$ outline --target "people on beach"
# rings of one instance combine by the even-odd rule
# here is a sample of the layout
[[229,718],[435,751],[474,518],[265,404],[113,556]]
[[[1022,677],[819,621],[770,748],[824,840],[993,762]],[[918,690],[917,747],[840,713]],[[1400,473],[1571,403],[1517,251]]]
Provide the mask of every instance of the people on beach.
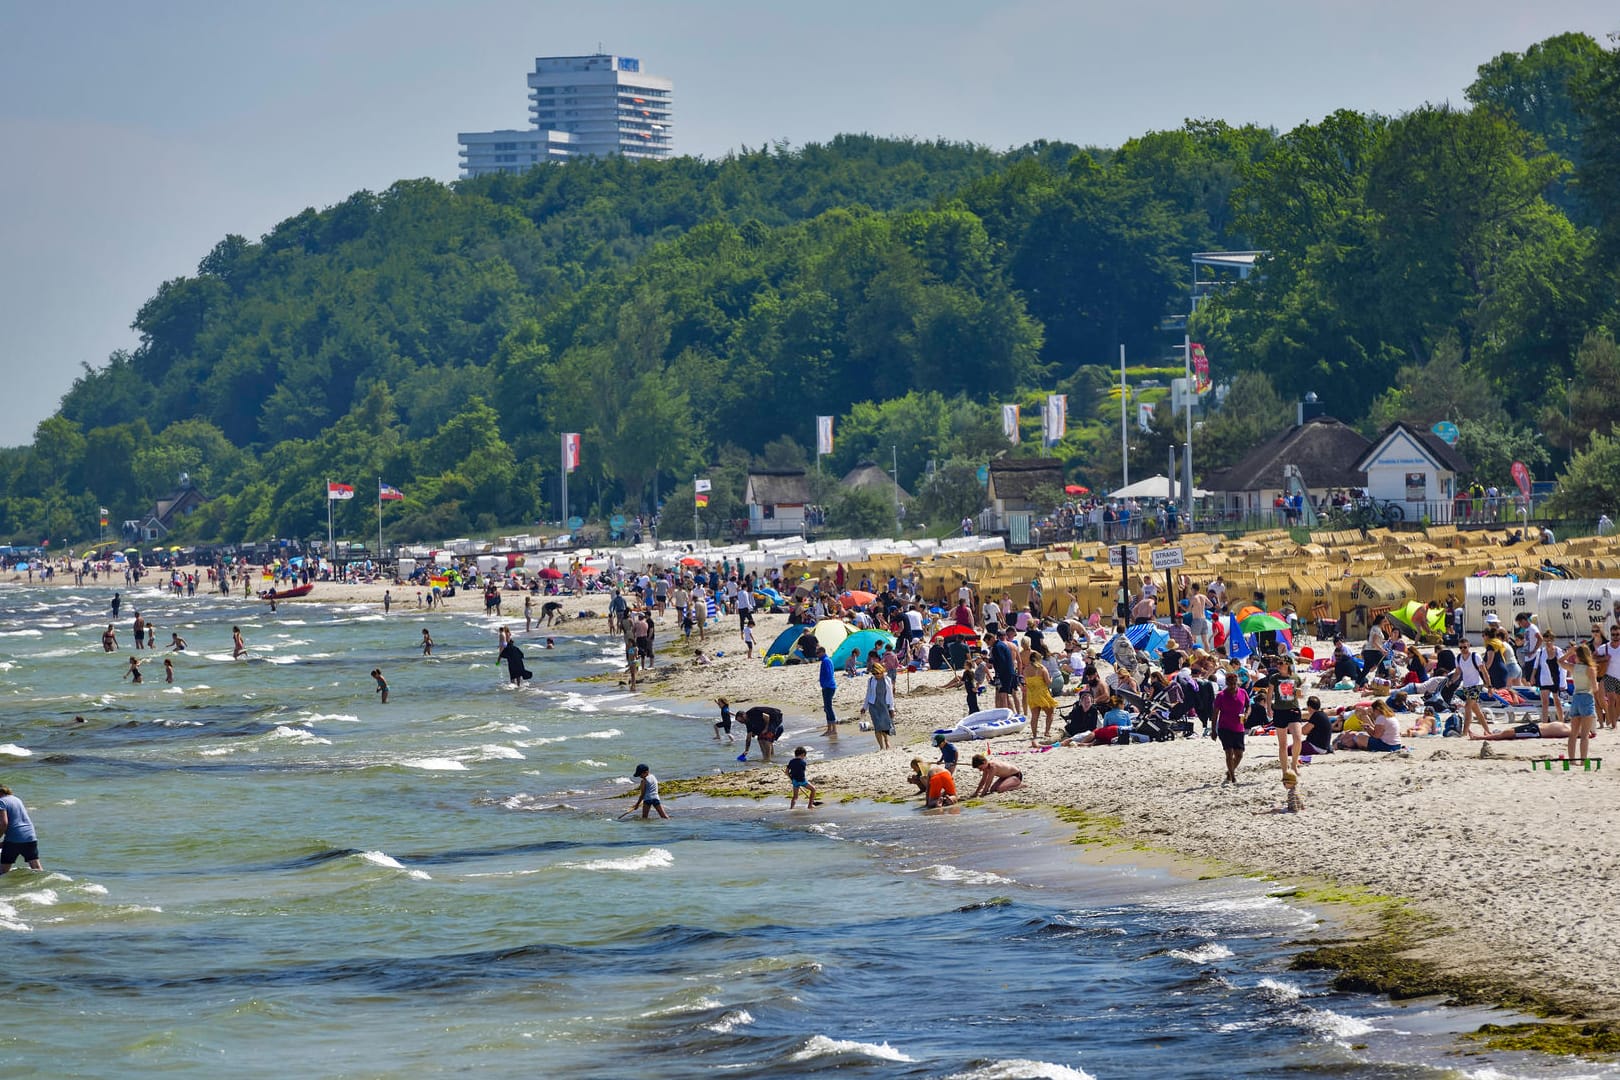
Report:
[[1246,730],[1245,723],[1249,708],[1248,695],[1239,685],[1237,672],[1227,672],[1225,686],[1215,697],[1215,734],[1223,749],[1226,768],[1223,784],[1238,783],[1236,773],[1244,755]]
[[664,809],[659,793],[658,781],[647,764],[638,764],[633,775],[640,781],[640,790],[636,802],[627,813],[632,813],[639,807],[643,820],[648,819],[651,811],[656,811],[661,819],[669,819],[670,815]]
[[767,763],[771,761],[775,742],[785,729],[782,710],[768,706],[753,706],[742,713],[741,718],[745,728],[745,744],[742,757],[746,758],[751,744],[758,743],[761,760]]
[[169,657],[164,657],[164,672],[165,678],[164,680],[166,684],[172,684],[174,680],[174,673],[173,660]]
[[375,688],[375,692],[380,695],[380,702],[385,705],[389,700],[389,687],[387,682],[379,668],[374,668],[370,673],[376,684]]
[[510,682],[516,685],[521,685],[523,681],[533,678],[533,674],[525,665],[523,651],[510,638],[499,651],[498,658],[506,663],[508,675]]
[[1598,717],[1595,694],[1599,685],[1599,671],[1592,651],[1586,643],[1580,643],[1567,652],[1560,661],[1561,666],[1568,671],[1573,691],[1570,706],[1566,714],[1569,727],[1567,757],[1572,760],[1585,760],[1588,755],[1590,739],[1595,734]]
[[[823,735],[830,737],[836,735],[836,727],[837,719],[834,710],[833,702],[837,687],[836,677],[831,659],[825,648],[817,644],[816,654],[818,669],[818,684],[821,694],[825,723]],[[862,712],[866,711],[864,706]]]
[[789,760],[785,770],[791,784],[790,809],[795,808],[801,791],[805,792],[808,808],[820,806],[817,789],[810,783],[807,772],[809,747],[800,746],[795,749],[793,758]]
[[101,636],[102,646],[105,652],[110,653],[116,651],[117,647],[117,642],[116,633],[113,624],[109,623]]
[[959,752],[956,746],[942,733],[936,733],[933,737],[934,745],[939,749],[940,757],[937,763],[954,775],[959,759]]
[[25,861],[29,868],[36,871],[42,870],[36,830],[23,803],[7,786],[0,784],[0,875],[8,873],[19,858]]
[[[894,681],[880,661],[873,661],[868,668],[868,679],[861,714],[870,716],[872,729],[879,749],[888,749],[890,737],[894,732],[895,702]],[[829,723],[829,731],[835,732]]]
[[954,805],[957,800],[957,791],[952,774],[939,765],[929,767],[925,797],[924,809],[932,809]]
[[1023,772],[1007,763],[991,761],[983,754],[975,754],[970,761],[971,766],[979,771],[980,777],[972,796],[976,798],[1017,789],[1023,782]]
[[723,731],[727,744],[735,743],[732,732],[733,720],[729,700],[723,696],[716,699],[716,703],[720,710],[720,719],[714,723],[714,739],[719,742]]

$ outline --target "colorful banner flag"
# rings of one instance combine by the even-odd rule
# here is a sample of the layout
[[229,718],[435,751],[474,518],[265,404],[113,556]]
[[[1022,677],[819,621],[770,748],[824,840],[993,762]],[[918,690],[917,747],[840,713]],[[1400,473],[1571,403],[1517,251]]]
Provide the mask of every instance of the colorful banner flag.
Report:
[[108,508],[100,507],[99,512],[100,526],[104,528],[109,524],[109,512]]
[[712,490],[711,480],[702,478],[695,478],[695,493],[705,493]]
[[1048,396],[1046,405],[1043,411],[1043,438],[1046,445],[1051,446],[1061,442],[1066,434],[1066,395],[1053,394]]
[[695,506],[700,509],[708,507],[709,502],[709,494],[705,492],[700,492],[695,494]]
[[562,446],[564,465],[567,472],[574,472],[580,466],[580,433],[563,433],[562,438]]
[[352,485],[333,482],[328,481],[327,495],[329,500],[346,500],[354,498],[354,491]]
[[1020,405],[1014,404],[1003,404],[1002,408],[1002,420],[1004,435],[1011,444],[1016,445],[1020,443],[1019,422]]
[[1192,385],[1194,394],[1201,394],[1207,392],[1211,387],[1208,361],[1203,346],[1199,343],[1190,343],[1190,363],[1192,375]]
[[430,576],[429,583],[431,588],[440,588],[442,589],[450,587],[450,578],[446,575],[434,575]]
[[1149,402],[1139,402],[1137,422],[1140,429],[1145,432],[1151,430],[1156,411],[1156,404]]
[[402,491],[388,484],[379,482],[379,501],[402,500],[405,498]]
[[1527,466],[1521,461],[1513,461],[1511,467],[1511,474],[1522,496],[1527,500],[1531,498],[1531,479]]
[[817,416],[816,421],[817,455],[830,455],[833,451],[833,416]]

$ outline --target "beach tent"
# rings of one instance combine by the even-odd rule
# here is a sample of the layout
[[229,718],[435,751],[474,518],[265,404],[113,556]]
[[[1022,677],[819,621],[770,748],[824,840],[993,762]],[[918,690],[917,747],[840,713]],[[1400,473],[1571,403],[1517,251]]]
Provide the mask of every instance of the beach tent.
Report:
[[855,629],[852,625],[837,619],[824,619],[814,625],[810,632],[815,636],[817,643],[831,655]]
[[[1169,644],[1168,632],[1151,623],[1129,626],[1126,631],[1126,637],[1137,651],[1151,660],[1156,660]],[[1100,654],[1102,658],[1110,663],[1114,662],[1112,643],[1112,639],[1104,645]]]
[[[1154,499],[1161,500],[1170,498],[1170,481],[1163,473],[1139,481],[1111,492],[1108,497],[1115,500],[1126,499]],[[1193,494],[1195,498],[1206,498],[1211,492],[1194,487]]]
[[803,635],[808,628],[804,625],[794,625],[788,627],[778,635],[764,651],[765,658],[775,655],[788,655],[790,650],[795,647],[799,637]]
[[872,629],[859,631],[848,636],[829,655],[835,667],[842,667],[851,653],[855,653],[858,665],[864,665],[867,654],[880,643],[892,649],[894,645],[894,636],[886,631]]
[[[1413,600],[1389,611],[1390,618],[1405,630],[1415,632],[1416,628],[1413,623],[1418,608],[1422,606],[1421,601]],[[1432,606],[1427,616],[1428,632],[1443,636],[1445,632],[1445,612],[1443,606]]]

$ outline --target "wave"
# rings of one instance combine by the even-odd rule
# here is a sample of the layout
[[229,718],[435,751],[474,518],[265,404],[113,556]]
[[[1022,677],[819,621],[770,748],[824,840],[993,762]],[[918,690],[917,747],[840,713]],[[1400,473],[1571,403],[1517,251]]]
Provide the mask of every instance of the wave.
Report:
[[10,743],[0,744],[0,755],[22,758],[34,756],[32,751],[18,745]]
[[839,1040],[818,1034],[811,1037],[804,1046],[789,1056],[787,1061],[800,1062],[826,1057],[849,1058],[869,1058],[897,1062],[914,1062],[915,1059],[889,1046],[886,1042],[878,1044],[847,1040]]
[[1319,1034],[1333,1040],[1351,1039],[1367,1034],[1375,1030],[1374,1025],[1364,1020],[1326,1009],[1308,1008],[1300,1014],[1305,1025]]
[[634,872],[665,868],[674,864],[674,855],[666,849],[653,847],[649,849],[641,855],[618,859],[602,859],[576,863],[565,862],[557,865],[559,869],[569,869],[587,871],[601,871]]
[[1231,957],[1235,954],[1231,949],[1217,942],[1208,942],[1191,949],[1180,949],[1170,950],[1167,955],[1193,963],[1204,964]]
[[689,1002],[684,1002],[674,1005],[641,1013],[640,1018],[657,1018],[703,1012],[721,1007],[722,1003],[712,999],[701,997]]
[[1014,883],[1012,879],[987,871],[978,871],[962,868],[949,864],[939,864],[923,868],[920,872],[929,879],[934,881],[978,885],[1007,884]]
[[611,728],[603,730],[585,733],[579,736],[581,738],[604,739],[621,736],[623,732],[615,728]]
[[359,717],[349,714],[312,714],[299,717],[298,723],[311,724],[319,722],[359,722]]
[[499,744],[485,744],[470,752],[474,761],[507,760],[526,760],[525,755],[515,748]]
[[379,850],[361,852],[356,857],[362,861],[375,866],[402,871],[409,877],[415,880],[431,880],[431,875],[423,871],[408,868],[394,858]]
[[330,740],[317,736],[312,733],[302,729],[278,725],[265,738],[289,741],[299,745],[332,745]]
[[611,767],[610,763],[587,758],[577,762],[578,766],[593,768],[606,768]]
[[1262,996],[1275,1003],[1287,1005],[1298,1001],[1304,992],[1298,987],[1266,976],[1257,985],[1257,989]]
[[952,1075],[948,1080],[1096,1080],[1092,1075],[1080,1069],[1054,1063],[1024,1059],[1004,1059],[977,1067],[969,1071]]
[[418,759],[408,759],[397,763],[402,766],[430,771],[466,771],[467,767],[463,762],[449,758],[420,758]]
[[728,1034],[739,1027],[754,1024],[754,1017],[745,1009],[737,1009],[728,1011],[715,1021],[702,1025],[705,1029],[720,1034]]
[[24,636],[27,637],[40,637],[44,636],[42,631],[31,628],[11,631],[0,631],[0,637]]

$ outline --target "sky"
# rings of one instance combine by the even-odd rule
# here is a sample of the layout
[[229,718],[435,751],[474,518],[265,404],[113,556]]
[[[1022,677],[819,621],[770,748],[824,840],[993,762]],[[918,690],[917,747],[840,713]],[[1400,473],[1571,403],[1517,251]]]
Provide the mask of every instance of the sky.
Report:
[[304,208],[332,206],[357,189],[382,190],[400,178],[457,178],[457,132],[528,126],[526,77],[536,56],[606,52],[641,58],[644,71],[673,78],[676,152],[710,157],[781,140],[797,146],[848,132],[961,140],[1003,149],[1043,138],[1104,147],[1196,117],[1290,128],[1344,107],[1395,114],[1425,102],[1459,102],[1479,63],[1561,32],[1582,30],[1602,40],[1620,29],[1615,0],[1354,0],[1107,0],[826,0],[794,4],[760,0],[393,0],[290,0],[248,4],[215,0],[83,0],[59,4],[0,0],[0,304],[0,372],[12,404],[0,412],[0,446],[26,443],[83,369],[138,343],[129,323],[163,280],[187,274],[226,233],[256,238]]

